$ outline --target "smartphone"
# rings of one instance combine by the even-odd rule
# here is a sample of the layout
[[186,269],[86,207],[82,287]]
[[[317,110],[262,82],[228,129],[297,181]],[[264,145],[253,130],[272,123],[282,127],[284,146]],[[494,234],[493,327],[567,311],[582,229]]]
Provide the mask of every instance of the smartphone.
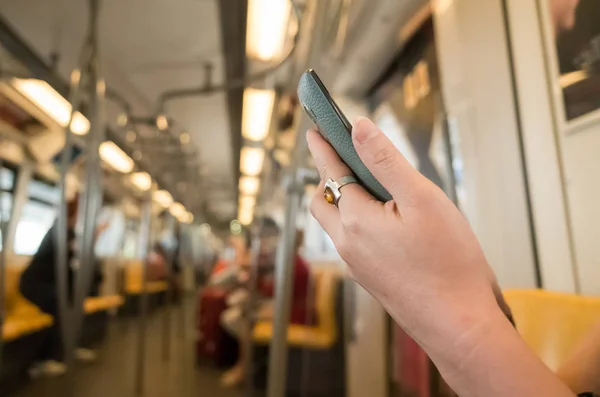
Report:
[[385,202],[392,200],[392,196],[375,178],[361,160],[354,147],[352,140],[352,126],[339,107],[332,98],[325,86],[314,70],[308,69],[301,77],[298,88],[298,97],[301,105],[308,116],[314,123],[321,134],[330,144],[345,163],[352,171],[359,182],[367,191],[380,201]]

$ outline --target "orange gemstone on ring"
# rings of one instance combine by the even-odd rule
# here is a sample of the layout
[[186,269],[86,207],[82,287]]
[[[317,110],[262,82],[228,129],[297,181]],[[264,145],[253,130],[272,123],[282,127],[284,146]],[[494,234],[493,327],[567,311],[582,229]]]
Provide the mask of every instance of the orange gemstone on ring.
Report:
[[326,201],[330,204],[334,204],[335,202],[335,197],[333,191],[328,187],[327,186],[324,190],[324,197]]

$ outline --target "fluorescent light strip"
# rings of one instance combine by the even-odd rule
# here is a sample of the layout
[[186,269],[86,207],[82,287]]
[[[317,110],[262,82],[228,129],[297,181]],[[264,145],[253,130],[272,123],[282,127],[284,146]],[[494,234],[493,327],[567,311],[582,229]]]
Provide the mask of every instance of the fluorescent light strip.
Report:
[[260,179],[257,177],[242,176],[239,181],[239,190],[242,195],[257,195],[259,191],[260,187]]
[[187,211],[184,206],[180,203],[176,202],[171,205],[169,210],[172,215],[179,219],[181,217],[186,215]]
[[[54,120],[58,124],[64,128],[68,125],[71,115],[72,107],[70,103],[51,86],[44,81],[33,79],[13,79],[12,84],[19,92]],[[73,133],[77,135],[84,135],[88,133],[90,128],[90,121],[78,111],[73,114],[73,118],[70,128]]]
[[253,220],[254,216],[254,209],[253,207],[243,208],[245,207],[240,207],[238,211],[238,219],[239,221],[242,225],[247,226],[251,224]]
[[244,147],[241,149],[240,160],[240,170],[244,175],[251,176],[258,176],[262,171],[264,160],[264,150],[261,148],[256,148]]
[[193,223],[194,219],[194,215],[190,212],[187,212],[185,219],[184,218],[183,223],[189,224]]
[[101,158],[114,169],[119,172],[124,173],[129,173],[133,170],[134,166],[134,161],[117,146],[114,142],[110,141],[105,141],[100,145],[99,152]]
[[248,6],[247,35],[247,53],[248,57],[264,61],[271,61],[280,56],[284,45],[288,30],[287,27],[291,9],[291,5],[289,0],[249,0]]
[[253,196],[241,196],[239,200],[239,207],[242,208],[246,208],[248,207],[253,209],[256,203],[256,198]]
[[160,190],[153,193],[153,197],[154,201],[161,205],[164,209],[170,207],[173,202],[173,199],[171,195],[168,191],[164,190]]
[[137,172],[139,173],[134,173],[130,178],[131,183],[138,189],[143,192],[150,190],[152,186],[152,179],[150,175],[148,173],[144,172]]
[[260,90],[251,88],[247,88],[244,92],[242,124],[242,133],[244,138],[248,140],[257,142],[262,141],[267,137],[270,129],[272,115],[275,98],[275,92],[272,90]]
[[159,115],[156,120],[156,124],[159,129],[161,130],[165,130],[169,127],[169,123],[167,117],[164,115]]

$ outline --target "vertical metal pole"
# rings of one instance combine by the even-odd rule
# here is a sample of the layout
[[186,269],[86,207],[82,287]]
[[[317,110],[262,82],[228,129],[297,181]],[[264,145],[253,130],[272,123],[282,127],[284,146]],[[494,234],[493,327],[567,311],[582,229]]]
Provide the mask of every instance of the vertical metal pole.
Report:
[[[258,266],[258,258],[260,251],[260,233],[264,226],[264,217],[262,217],[256,231],[255,235],[251,236],[252,240],[250,266],[250,273],[248,283],[248,298],[245,307],[245,315],[250,314],[255,306],[257,298]],[[246,397],[254,397],[254,354],[253,331],[255,324],[255,320],[252,316],[248,316],[248,326],[245,337],[238,343],[245,343],[247,353],[243,364],[246,370],[246,385],[245,389]]]
[[[162,344],[162,358],[164,362],[169,361],[170,357],[171,341],[171,306],[173,298],[173,289],[172,285],[173,271],[173,267],[176,253],[174,249],[169,251],[165,249],[166,259],[165,257],[167,275],[166,305],[163,313]],[[170,214],[167,215],[166,229],[174,236],[175,228],[177,220]]]
[[140,396],[144,394],[144,390],[145,357],[146,349],[146,333],[148,305],[148,293],[146,287],[148,276],[148,264],[147,257],[150,250],[151,239],[152,201],[151,193],[149,194],[143,209],[140,230],[140,246],[143,250],[142,271],[142,289],[140,297],[139,318],[139,324],[136,362],[135,373],[135,395]]
[[[285,393],[287,376],[287,332],[290,315],[293,284],[293,268],[296,234],[296,220],[303,193],[303,183],[298,177],[297,166],[295,170],[288,188],[288,199],[285,214],[285,221],[282,239],[277,251],[275,275],[275,302],[273,324],[273,336],[271,341],[269,363],[267,397],[283,397]],[[305,154],[302,145],[296,145],[296,150]]]
[[[275,299],[275,309],[273,321],[273,336],[270,347],[267,397],[284,397],[287,380],[287,326],[289,322],[293,275],[293,264],[296,235],[296,218],[304,192],[304,173],[300,169],[307,155],[306,141],[304,132],[313,125],[304,114],[296,135],[294,156],[291,168],[292,181],[288,187],[288,199],[285,214],[284,234],[277,253],[275,280],[276,284]],[[327,27],[328,17],[327,7],[330,2],[313,0],[308,5],[305,18],[313,24],[307,27],[311,34],[305,43],[311,43],[305,60],[308,66],[316,67],[323,63],[323,44],[324,31]],[[322,77],[324,75],[323,71],[319,71]]]
[[[5,311],[4,309],[5,301],[5,293],[6,273],[5,269],[7,257],[6,253],[7,251],[7,230],[6,225],[7,221],[4,216],[4,203],[2,190],[0,190],[0,226],[2,245],[2,249],[0,253],[0,374],[2,370],[2,365],[4,346],[3,331]],[[3,178],[2,170],[3,162],[0,158],[0,178]],[[2,185],[2,181],[0,179],[0,186]]]
[[75,346],[79,341],[82,327],[83,313],[83,303],[89,292],[94,272],[95,262],[94,247],[96,222],[102,199],[101,174],[99,148],[105,137],[104,103],[106,87],[104,81],[101,76],[98,44],[98,25],[100,0],[90,0],[90,41],[92,48],[92,56],[90,64],[90,78],[91,104],[90,130],[88,135],[86,165],[86,186],[85,193],[80,201],[84,216],[83,223],[83,230],[80,242],[80,268],[77,274],[72,322],[73,326],[72,342]]
[[[256,307],[255,303],[257,299],[258,267],[258,262],[260,251],[260,236],[261,232],[264,227],[264,214],[260,214],[262,215],[256,228],[253,235],[251,236],[252,240],[250,262],[250,276],[248,282],[248,298],[245,307],[245,314],[252,313],[252,310]],[[247,343],[246,355],[244,364],[246,377],[245,393],[246,397],[254,397],[254,367],[255,369],[253,331],[255,324],[255,317],[249,316],[247,333],[244,339],[240,343]],[[261,206],[265,205],[265,200],[271,196],[273,186],[269,186],[272,179],[273,163],[264,174],[261,182],[263,187],[262,192],[259,198],[259,203]]]
[[71,160],[73,145],[72,133],[70,127],[75,113],[78,109],[80,101],[82,78],[82,69],[88,61],[88,47],[87,42],[83,49],[80,60],[80,69],[75,69],[71,77],[71,84],[69,98],[72,108],[69,122],[65,128],[65,143],[61,157],[59,169],[60,173],[59,188],[60,195],[57,214],[54,239],[56,255],[55,277],[57,281],[56,288],[58,303],[59,324],[63,351],[63,359],[68,368],[73,364],[72,350],[70,346],[71,340],[71,309],[68,301],[70,292],[68,282],[69,263],[68,258],[68,237],[67,233],[68,227],[66,201],[66,178]]

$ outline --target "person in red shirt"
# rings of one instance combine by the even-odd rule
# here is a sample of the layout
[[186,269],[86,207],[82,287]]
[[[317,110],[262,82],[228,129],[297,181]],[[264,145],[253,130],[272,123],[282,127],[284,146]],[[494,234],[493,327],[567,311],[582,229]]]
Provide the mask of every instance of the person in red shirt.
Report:
[[[291,301],[290,324],[310,324],[313,320],[309,312],[308,307],[312,306],[312,301],[307,300],[309,293],[311,278],[311,273],[309,264],[299,255],[299,250],[302,245],[302,232],[298,230],[296,241],[296,250],[294,260],[294,267],[293,288]],[[275,292],[274,271],[274,267],[270,267],[270,272],[259,277],[257,284],[258,291],[265,297],[273,298]],[[272,311],[268,311],[273,305],[265,305],[260,313],[258,317],[263,320],[272,318]]]
[[[257,263],[257,282],[256,289],[259,296],[255,305],[256,309],[248,315],[259,321],[267,321],[273,318],[273,300],[275,292],[275,256],[280,236],[280,230],[276,223],[270,218],[266,218],[256,224],[263,224],[260,233],[260,250]],[[309,294],[311,277],[310,265],[298,255],[298,250],[301,245],[301,239],[297,239],[296,254],[294,260],[293,289],[290,316],[290,324],[307,324],[314,321],[309,309],[312,305],[312,298]],[[233,305],[224,312],[221,318],[221,323],[225,330],[240,340],[248,334],[248,328],[251,323],[250,318],[244,314],[246,301],[239,305]],[[244,366],[247,348],[245,343],[240,343],[240,356],[238,362],[228,371],[223,375],[222,380],[223,385],[231,387],[241,384],[245,377]],[[249,280],[248,276],[241,276],[240,280]]]

